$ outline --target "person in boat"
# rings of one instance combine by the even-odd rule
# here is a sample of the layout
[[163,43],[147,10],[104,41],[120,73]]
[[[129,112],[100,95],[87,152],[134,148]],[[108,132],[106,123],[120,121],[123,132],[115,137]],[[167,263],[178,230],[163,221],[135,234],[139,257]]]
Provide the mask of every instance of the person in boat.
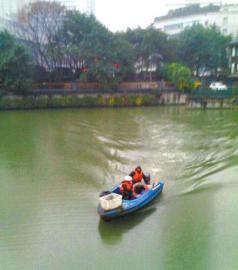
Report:
[[125,176],[123,181],[121,182],[120,187],[120,191],[122,195],[123,200],[124,199],[128,199],[129,200],[133,198],[133,188],[132,177],[130,176]]
[[130,173],[130,174],[128,175],[132,177],[132,183],[134,184],[141,183],[142,179],[144,180],[145,184],[150,184],[150,175],[146,176],[143,172],[141,168],[142,167],[138,165],[135,169],[135,170]]
[[130,200],[134,198],[138,198],[144,190],[145,191],[146,191],[150,189],[150,185],[148,184],[144,184],[140,182],[133,184],[133,179],[132,177],[128,175],[129,176],[125,176],[123,181],[121,182],[120,187],[120,193],[122,194],[122,198],[128,200]]

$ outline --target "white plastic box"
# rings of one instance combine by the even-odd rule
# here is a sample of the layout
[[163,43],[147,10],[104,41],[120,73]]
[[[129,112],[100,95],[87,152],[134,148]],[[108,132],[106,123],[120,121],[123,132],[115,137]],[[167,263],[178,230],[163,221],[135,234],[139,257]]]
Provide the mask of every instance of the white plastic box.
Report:
[[115,193],[111,193],[109,194],[99,198],[101,207],[105,210],[109,210],[117,208],[121,206],[122,204],[122,195],[120,195]]

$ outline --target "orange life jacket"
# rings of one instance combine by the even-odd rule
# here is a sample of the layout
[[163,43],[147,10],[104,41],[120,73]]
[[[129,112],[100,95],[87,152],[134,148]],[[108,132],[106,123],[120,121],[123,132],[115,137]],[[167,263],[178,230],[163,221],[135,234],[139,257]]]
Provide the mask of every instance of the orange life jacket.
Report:
[[132,182],[127,180],[123,180],[121,183],[120,187],[120,191],[132,191],[133,190],[133,186]]
[[140,182],[142,180],[143,176],[143,172],[141,171],[139,174],[136,170],[134,171],[135,173],[133,177],[133,180],[137,182]]

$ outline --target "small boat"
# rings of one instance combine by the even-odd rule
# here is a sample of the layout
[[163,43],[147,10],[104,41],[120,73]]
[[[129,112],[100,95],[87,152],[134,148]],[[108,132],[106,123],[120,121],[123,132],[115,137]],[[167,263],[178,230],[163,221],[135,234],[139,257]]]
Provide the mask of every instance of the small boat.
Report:
[[[121,199],[121,203],[118,205],[113,209],[107,209],[103,208],[101,204],[98,205],[98,213],[102,219],[106,220],[110,220],[129,214],[138,210],[146,206],[153,200],[162,192],[164,184],[162,181],[152,184],[150,188],[150,189],[142,191],[142,192],[139,197],[128,200],[129,199]],[[112,194],[119,197],[120,200],[121,194],[120,189],[118,184],[108,195],[105,196],[110,196],[110,194]]]

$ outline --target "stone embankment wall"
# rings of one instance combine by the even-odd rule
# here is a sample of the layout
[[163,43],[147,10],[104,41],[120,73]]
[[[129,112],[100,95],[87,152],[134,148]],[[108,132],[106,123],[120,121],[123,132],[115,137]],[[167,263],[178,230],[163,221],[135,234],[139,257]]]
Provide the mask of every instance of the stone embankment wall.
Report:
[[190,109],[230,109],[234,107],[235,105],[233,104],[231,99],[221,98],[188,98],[187,103],[187,108]]
[[123,93],[119,94],[107,93],[102,94],[98,93],[88,94],[48,94],[21,96],[5,96],[0,99],[0,109],[4,110],[15,109],[38,109],[61,108],[81,108],[85,107],[89,108],[98,107],[121,107],[146,106],[169,105],[186,105],[187,95],[176,92],[172,92],[164,93],[154,92],[156,93],[133,93],[127,94]]
[[187,97],[189,97],[185,94],[184,94],[177,92],[165,93],[167,92],[163,92],[160,94],[159,101],[160,99],[160,104],[171,105],[185,105],[187,101]]

